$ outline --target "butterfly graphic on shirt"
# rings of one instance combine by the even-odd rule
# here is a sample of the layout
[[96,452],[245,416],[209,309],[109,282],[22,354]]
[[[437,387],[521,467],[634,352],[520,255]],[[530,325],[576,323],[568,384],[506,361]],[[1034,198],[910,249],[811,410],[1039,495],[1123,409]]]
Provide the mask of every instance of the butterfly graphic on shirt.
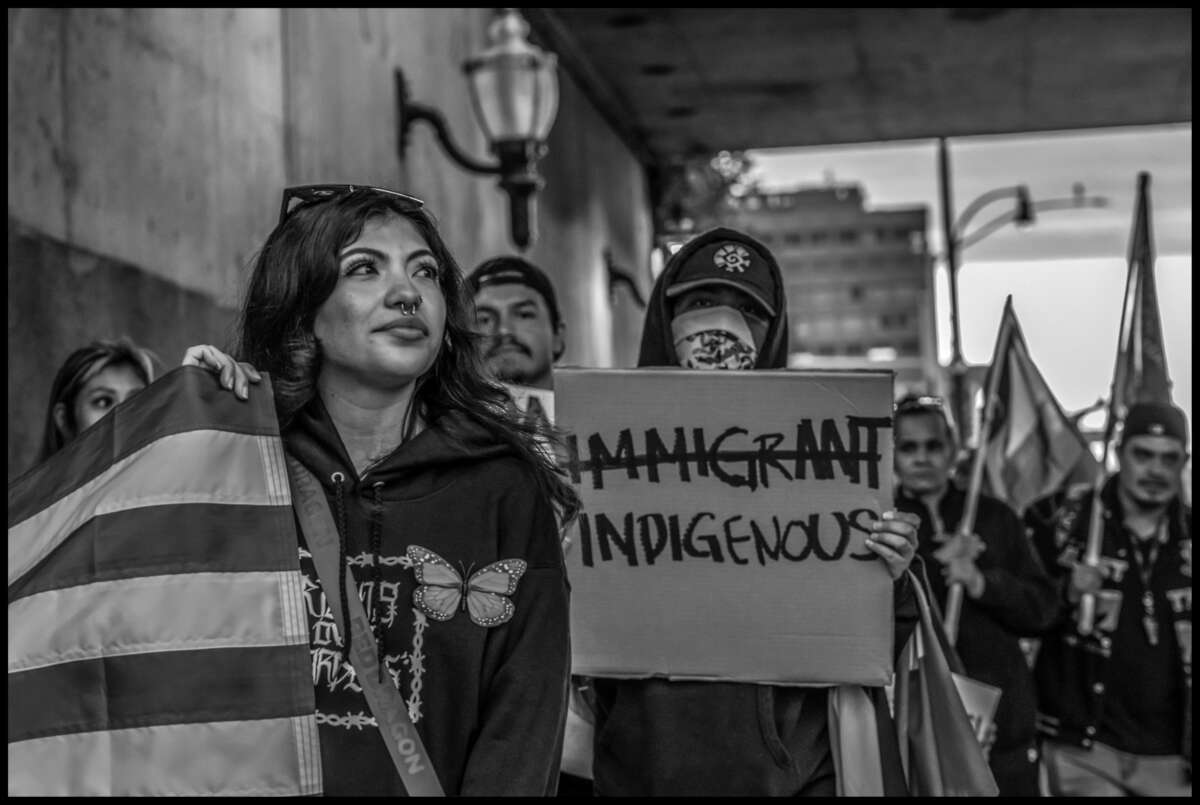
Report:
[[413,596],[414,605],[429,618],[439,621],[449,621],[457,612],[466,611],[472,622],[483,627],[494,627],[510,621],[516,609],[510,599],[527,567],[527,563],[520,559],[505,559],[487,565],[474,573],[460,572],[445,559],[432,551],[417,545],[409,545],[406,556],[412,561],[418,585]]

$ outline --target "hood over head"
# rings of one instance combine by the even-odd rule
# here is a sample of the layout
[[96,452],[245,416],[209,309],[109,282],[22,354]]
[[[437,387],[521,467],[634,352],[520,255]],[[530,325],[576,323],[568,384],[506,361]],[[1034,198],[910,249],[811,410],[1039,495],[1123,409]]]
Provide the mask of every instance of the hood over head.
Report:
[[787,361],[788,326],[781,271],[775,258],[765,246],[747,234],[725,227],[717,227],[695,236],[668,260],[651,292],[644,324],[638,362],[639,367],[671,367],[679,365],[674,344],[670,311],[675,297],[693,288],[708,284],[728,285],[743,291],[759,301],[771,315],[764,343],[758,351],[754,369],[785,368]]

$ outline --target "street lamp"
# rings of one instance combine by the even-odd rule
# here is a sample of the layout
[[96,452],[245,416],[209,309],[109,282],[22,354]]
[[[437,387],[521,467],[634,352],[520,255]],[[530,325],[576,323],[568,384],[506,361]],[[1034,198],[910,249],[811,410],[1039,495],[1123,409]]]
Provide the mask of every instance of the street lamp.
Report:
[[498,162],[484,163],[466,154],[451,139],[442,113],[431,106],[410,101],[403,72],[395,70],[398,117],[398,147],[403,160],[410,126],[421,119],[431,125],[443,150],[457,165],[473,173],[499,175],[499,186],[508,193],[510,205],[510,234],[514,244],[524,250],[536,237],[536,219],[533,213],[534,195],[544,184],[537,170],[537,162],[546,152],[545,142],[558,110],[557,57],[528,43],[529,26],[515,9],[502,9],[489,27],[489,48],[463,64],[473,108]]
[[[1025,185],[993,189],[974,199],[954,221],[949,176],[949,157],[946,137],[939,140],[939,178],[951,314],[951,408],[966,443],[967,430],[971,420],[966,399],[966,381],[967,365],[962,355],[957,278],[960,254],[968,247],[977,243],[1009,223],[1024,227],[1034,223],[1038,211],[1107,206],[1108,199],[1098,196],[1087,196],[1081,183],[1073,184],[1071,198],[1032,201]],[[1012,208],[981,225],[969,235],[966,230],[972,219],[989,204],[1002,199],[1011,199],[1015,202]]]

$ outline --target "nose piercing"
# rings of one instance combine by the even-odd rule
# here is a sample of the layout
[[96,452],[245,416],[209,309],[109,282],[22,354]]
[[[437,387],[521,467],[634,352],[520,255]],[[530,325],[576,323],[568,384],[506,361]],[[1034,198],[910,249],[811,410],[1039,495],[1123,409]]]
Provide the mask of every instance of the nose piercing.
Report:
[[406,316],[410,316],[414,315],[423,302],[423,297],[419,294],[414,301],[410,303],[406,303],[402,302],[398,305],[401,315]]

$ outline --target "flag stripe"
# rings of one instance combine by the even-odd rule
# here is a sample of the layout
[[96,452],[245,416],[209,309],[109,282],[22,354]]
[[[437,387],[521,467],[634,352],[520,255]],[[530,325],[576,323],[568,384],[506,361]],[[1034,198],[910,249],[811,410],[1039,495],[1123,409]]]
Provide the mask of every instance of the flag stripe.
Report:
[[[12,672],[99,657],[163,651],[307,642],[305,632],[295,632],[295,620],[285,624],[277,572],[177,574],[103,582],[41,593],[17,601],[8,606],[8,671]],[[46,623],[57,623],[54,630],[44,628]]]
[[150,506],[94,517],[70,534],[59,548],[9,588],[9,603],[24,597],[53,589],[133,577],[161,575],[170,572],[270,571],[295,569],[298,562],[290,508],[217,504],[192,504],[175,506]]
[[266,437],[211,430],[197,430],[164,437],[119,462],[43,510],[9,527],[9,585],[33,568],[73,532],[95,516],[147,506],[196,503],[224,503],[241,505],[286,506],[290,501],[276,483],[270,483],[262,461],[264,447],[259,440],[276,441]]
[[9,794],[313,795],[321,792],[322,783],[306,613],[289,487],[268,378],[255,388],[248,403],[236,399],[203,370],[185,369],[169,373],[84,433],[47,462],[9,485]]
[[[9,795],[83,795],[106,796],[169,795],[312,795],[320,792],[320,765],[301,766],[295,746],[312,746],[317,732],[314,716],[294,718],[200,724],[167,725],[51,737],[8,744]],[[210,756],[213,747],[221,747],[225,762],[214,762]]]
[[[294,676],[298,654],[304,654],[305,665],[310,667],[307,645],[260,646],[179,650],[117,656],[105,656],[9,674],[9,742],[14,742],[62,734],[169,724],[289,717],[311,712],[313,705],[296,694],[297,688],[279,681]],[[68,690],[79,694],[62,696]],[[306,689],[313,691],[310,678]]]
[[220,388],[213,374],[195,367],[180,367],[166,374],[153,385],[155,393],[135,395],[48,459],[9,484],[9,526],[27,519],[47,505],[63,497],[122,460],[164,437],[187,431],[210,429],[265,436],[276,435],[273,401],[268,380],[255,386],[247,401],[238,400],[232,392]]

